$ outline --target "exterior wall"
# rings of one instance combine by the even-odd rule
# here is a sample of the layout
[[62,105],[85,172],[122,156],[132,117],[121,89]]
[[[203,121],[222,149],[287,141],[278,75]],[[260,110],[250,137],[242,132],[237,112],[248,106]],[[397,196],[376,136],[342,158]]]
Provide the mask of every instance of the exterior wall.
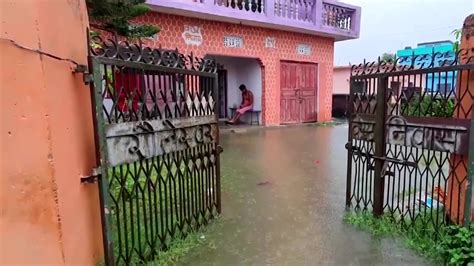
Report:
[[333,94],[349,94],[350,90],[350,80],[351,68],[349,67],[336,67],[334,68],[333,77],[333,91],[332,89]]
[[17,47],[9,39],[22,46],[43,51],[64,58],[71,59],[81,64],[87,64],[86,29],[88,22],[84,0],[54,1],[42,1],[28,0],[20,1],[0,1],[0,18],[2,25],[0,48],[2,54],[0,58],[1,116],[1,137],[0,200],[1,204],[0,219],[0,265],[95,265],[102,255],[101,231],[97,185],[80,185],[80,176],[88,175],[95,164],[94,141],[89,87],[84,85],[81,75],[72,73],[72,64],[67,61],[59,60]]
[[[166,48],[177,48],[183,53],[188,54],[192,52],[195,56],[203,57],[209,54],[216,55],[258,58],[263,67],[262,114],[264,125],[275,125],[280,124],[280,60],[318,63],[318,100],[319,104],[318,117],[319,121],[327,121],[331,119],[332,74],[334,43],[333,39],[283,31],[212,21],[198,19],[159,13],[151,13],[138,19],[137,23],[144,22],[159,26],[161,30],[157,37],[145,41],[145,45]],[[202,45],[187,45],[184,41],[182,36],[185,25],[200,26],[202,34]],[[224,36],[238,36],[243,38],[244,48],[228,48],[223,45]],[[304,44],[311,45],[312,51],[310,55],[302,55],[297,53],[297,44]],[[276,48],[265,48],[265,37],[274,37],[276,41]]]
[[[444,42],[440,42],[419,44],[418,47],[411,49],[406,49],[397,51],[397,57],[405,57],[425,55],[430,55],[434,53],[446,53],[450,56],[442,58],[445,60],[454,60],[455,56],[453,43],[449,41]],[[428,74],[425,81],[426,85],[425,89],[429,92],[438,92],[438,84],[442,85],[446,84],[448,89],[455,89],[456,79],[456,73],[450,72],[443,73],[433,76],[432,74]],[[431,64],[431,56],[428,56],[425,60],[421,60],[421,56],[418,61],[417,59],[417,64],[424,64],[428,65]],[[435,60],[434,67],[439,66],[442,60]],[[407,61],[407,64],[411,64],[411,62]]]

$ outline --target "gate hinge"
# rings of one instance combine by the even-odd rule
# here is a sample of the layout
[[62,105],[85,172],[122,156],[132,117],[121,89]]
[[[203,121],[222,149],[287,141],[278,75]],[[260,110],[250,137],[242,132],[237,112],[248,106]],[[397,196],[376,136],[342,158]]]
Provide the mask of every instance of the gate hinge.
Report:
[[102,173],[102,169],[101,167],[97,167],[92,169],[92,174],[88,176],[85,176],[81,177],[81,182],[82,184],[87,183],[95,183],[97,182],[99,177]]
[[92,76],[88,71],[87,66],[83,65],[76,65],[76,66],[73,70],[74,73],[82,73],[83,77],[83,82],[87,85],[91,83],[92,81]]

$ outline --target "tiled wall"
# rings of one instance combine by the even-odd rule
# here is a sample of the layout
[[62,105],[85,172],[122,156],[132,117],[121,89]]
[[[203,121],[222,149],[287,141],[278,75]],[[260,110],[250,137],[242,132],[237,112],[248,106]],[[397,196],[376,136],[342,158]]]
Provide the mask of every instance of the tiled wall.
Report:
[[[327,121],[331,119],[332,76],[334,43],[332,39],[309,35],[228,23],[204,20],[159,13],[151,12],[145,16],[139,18],[137,22],[152,24],[160,27],[161,31],[158,35],[145,41],[146,45],[171,49],[178,48],[180,52],[185,54],[193,52],[197,56],[202,57],[208,54],[258,58],[262,63],[262,82],[263,86],[262,105],[263,121],[265,125],[275,125],[280,124],[280,71],[279,64],[281,60],[308,62],[317,63],[319,67],[318,88],[319,105],[318,121]],[[184,31],[185,25],[201,27],[202,43],[198,45],[187,45],[182,35]],[[242,48],[232,48],[224,47],[224,36],[237,36],[243,38],[244,44]],[[312,50],[310,55],[301,55],[296,52],[299,44],[311,45]],[[265,40],[268,36],[276,39],[276,48],[265,48]]]

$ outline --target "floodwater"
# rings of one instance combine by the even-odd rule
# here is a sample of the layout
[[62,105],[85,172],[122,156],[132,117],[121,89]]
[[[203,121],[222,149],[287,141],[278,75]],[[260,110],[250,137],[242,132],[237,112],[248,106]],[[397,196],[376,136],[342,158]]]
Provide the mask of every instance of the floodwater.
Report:
[[206,243],[187,255],[180,263],[187,265],[426,265],[429,263],[403,247],[403,243],[397,243],[392,239],[381,239],[373,237],[368,233],[358,230],[343,222],[345,197],[346,163],[346,151],[343,147],[347,141],[347,125],[324,127],[308,126],[273,129],[253,130],[247,132],[222,134],[221,141],[224,151],[222,155],[222,217],[203,234]]

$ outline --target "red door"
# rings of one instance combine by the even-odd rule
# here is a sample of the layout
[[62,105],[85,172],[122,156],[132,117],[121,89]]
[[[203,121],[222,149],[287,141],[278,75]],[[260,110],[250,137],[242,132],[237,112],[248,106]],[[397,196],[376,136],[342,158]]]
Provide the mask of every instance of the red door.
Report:
[[316,94],[317,74],[316,65],[312,64],[281,62],[281,123],[285,124],[309,122],[313,122],[317,120],[316,105]]
[[281,115],[281,119],[282,123],[297,123],[299,120],[299,108],[297,88],[297,65],[292,63],[282,63],[281,66]]

